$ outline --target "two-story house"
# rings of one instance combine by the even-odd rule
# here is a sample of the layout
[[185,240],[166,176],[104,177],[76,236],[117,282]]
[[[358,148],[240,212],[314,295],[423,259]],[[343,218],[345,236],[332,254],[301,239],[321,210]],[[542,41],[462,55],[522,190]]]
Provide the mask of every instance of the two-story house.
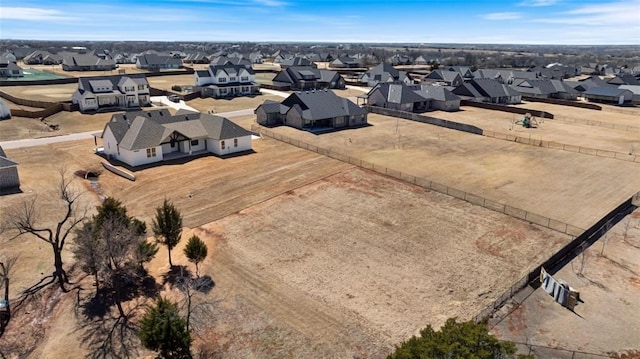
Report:
[[78,83],[78,90],[72,95],[72,103],[78,104],[81,112],[94,112],[104,110],[114,110],[139,108],[150,104],[149,84],[144,74],[133,74],[131,75],[123,75],[99,77],[93,77],[79,78]]
[[345,80],[340,74],[335,71],[314,68],[307,66],[292,66],[280,71],[273,79],[273,84],[284,85],[288,85],[291,89],[296,90],[321,89],[345,89]]
[[251,66],[226,64],[228,65],[210,65],[207,70],[198,70],[194,72],[195,86],[200,89],[201,97],[212,97],[217,98],[224,97],[245,96],[259,94],[259,84],[255,82],[255,73]]

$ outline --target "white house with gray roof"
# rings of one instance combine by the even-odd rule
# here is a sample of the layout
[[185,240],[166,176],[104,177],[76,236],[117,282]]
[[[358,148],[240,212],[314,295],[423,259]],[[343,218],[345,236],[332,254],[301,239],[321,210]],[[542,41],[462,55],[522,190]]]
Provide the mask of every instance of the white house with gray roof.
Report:
[[106,125],[101,135],[104,154],[109,158],[115,159],[133,167],[186,156],[197,155],[204,153],[212,153],[220,156],[252,150],[251,133],[226,118],[202,113],[181,110],[172,116],[166,109],[149,111],[130,112],[114,115]]
[[226,65],[210,65],[207,70],[197,70],[194,72],[195,86],[201,89],[201,97],[211,97],[218,98],[225,97],[246,96],[259,94],[259,84],[255,82],[255,73],[249,64],[248,66],[240,65],[224,64]]
[[150,105],[149,85],[145,76],[141,74],[133,74],[131,75],[123,75],[99,77],[89,77],[79,78],[78,83],[78,89],[72,96],[72,103],[79,105],[80,111],[84,113],[105,110],[119,110],[134,109]]

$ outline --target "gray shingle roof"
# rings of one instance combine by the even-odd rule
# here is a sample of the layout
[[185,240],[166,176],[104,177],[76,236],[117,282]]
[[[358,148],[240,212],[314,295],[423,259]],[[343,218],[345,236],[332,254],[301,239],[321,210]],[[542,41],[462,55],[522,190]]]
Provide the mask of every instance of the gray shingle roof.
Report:
[[312,120],[318,120],[343,116],[359,115],[367,113],[366,111],[347,99],[337,96],[333,91],[322,90],[316,91],[297,92],[292,94],[281,103],[290,108],[298,104],[302,110],[302,118]]
[[14,167],[18,165],[18,163],[7,158],[6,154],[0,145],[0,168],[5,168]]
[[188,111],[180,110],[173,116],[166,110],[155,110],[153,111],[140,111],[116,115],[112,116],[111,120],[105,127],[110,129],[120,147],[129,150],[136,150],[154,147],[169,141],[169,137],[172,133],[176,132],[190,139],[210,138],[220,140],[252,135],[251,133],[240,126],[223,117]]
[[604,96],[617,97],[622,95],[626,92],[630,92],[629,90],[617,88],[615,87],[591,87],[584,92],[584,94],[589,95]]

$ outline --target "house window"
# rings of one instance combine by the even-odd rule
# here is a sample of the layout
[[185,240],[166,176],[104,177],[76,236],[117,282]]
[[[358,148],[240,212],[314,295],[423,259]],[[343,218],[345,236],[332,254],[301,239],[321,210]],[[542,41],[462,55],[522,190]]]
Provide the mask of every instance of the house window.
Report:
[[236,81],[236,77],[230,77],[230,81]]
[[138,85],[138,90],[144,90],[145,89],[145,85]]
[[221,78],[218,78],[218,82],[221,83],[226,83],[227,81],[227,79],[223,77],[219,77]]
[[199,144],[199,140],[191,140],[191,146],[197,146]]
[[221,149],[223,149],[224,151],[225,147],[225,142],[223,139],[221,142]]
[[156,155],[156,148],[147,148],[147,156],[148,158],[153,157],[157,156]]
[[249,77],[245,76],[243,76],[242,78],[241,76],[241,81],[244,82],[245,82],[249,81]]
[[234,140],[234,147],[238,147],[238,140],[236,137]]
[[176,144],[176,142],[172,141],[170,143],[171,148],[175,148]]

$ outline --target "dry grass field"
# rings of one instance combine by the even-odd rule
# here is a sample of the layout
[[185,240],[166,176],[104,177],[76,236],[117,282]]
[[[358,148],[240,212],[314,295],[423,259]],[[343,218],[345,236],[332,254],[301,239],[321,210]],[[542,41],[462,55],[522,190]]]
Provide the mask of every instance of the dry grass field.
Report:
[[[569,240],[567,236],[409,184],[381,176],[274,140],[254,140],[255,153],[225,159],[206,157],[137,171],[137,182],[130,182],[103,170],[96,187],[79,178],[77,184],[88,190],[83,199],[94,206],[101,196],[113,196],[123,201],[131,214],[149,222],[152,211],[165,197],[173,201],[185,216],[185,236],[196,232],[209,244],[211,254],[201,268],[217,282],[211,294],[198,300],[216,302],[215,315],[208,330],[213,344],[233,357],[384,357],[393,345],[428,324],[440,325],[449,315],[470,318],[523,275]],[[37,195],[45,204],[55,200],[49,196],[59,163],[65,163],[69,171],[99,169],[100,158],[91,153],[92,141],[78,141],[6,151],[10,157],[21,163],[22,194],[5,197],[0,203],[2,213],[20,200]],[[83,356],[71,295],[67,295],[44,320],[25,325],[22,331],[41,330],[41,336],[32,337],[37,347],[31,357],[55,358],[60,355]],[[2,238],[3,249],[21,256],[13,288],[17,292],[51,269],[47,248],[31,237],[9,242]],[[158,278],[167,270],[166,251],[161,251],[149,268]],[[174,260],[186,264],[178,246]],[[44,211],[45,218],[54,218],[56,210]],[[65,260],[73,262],[67,252]]]
[[155,77],[147,77],[150,87],[156,88],[164,90],[170,90],[173,85],[186,86],[195,86],[195,78],[193,74],[182,74],[180,75],[157,76]]
[[312,144],[367,161],[376,165],[434,181],[445,185],[535,213],[581,228],[588,228],[605,214],[640,190],[640,166],[635,163],[531,146],[459,132],[435,126],[379,115],[369,114],[369,127],[316,135],[284,126],[273,128],[275,132]]
[[[484,130],[544,141],[550,141],[578,146],[587,147],[623,153],[631,153],[640,154],[640,132],[634,132],[615,130],[607,128],[595,128],[586,124],[570,123],[548,119],[536,118],[538,128],[525,128],[520,125],[514,125],[514,122],[522,119],[522,115],[508,113],[466,106],[462,106],[462,111],[454,112],[437,111],[426,113],[426,115],[458,122],[474,125]],[[613,119],[622,120],[614,116],[609,116]]]
[[77,83],[70,83],[72,84],[50,85],[35,85],[13,86],[7,86],[2,88],[2,91],[19,98],[41,101],[51,102],[70,101],[73,94],[78,88]]
[[545,103],[533,102],[526,102],[519,105],[514,105],[517,107],[540,110],[546,111],[555,115],[559,120],[566,119],[572,119],[596,121],[619,125],[640,127],[638,119],[640,116],[640,108],[632,108],[628,107],[622,108],[623,111],[632,113],[619,113],[614,111],[621,108],[599,104],[598,105],[603,106],[604,110],[600,111]]
[[279,96],[264,94],[255,96],[248,97],[250,96],[237,97],[229,99],[199,98],[194,99],[186,102],[188,105],[206,114],[210,110],[216,113],[226,112],[244,109],[254,109],[264,102],[265,100],[280,101],[283,99]]
[[[638,309],[640,305],[640,208],[633,212],[612,228],[606,236],[602,238],[558,272],[554,278],[563,280],[579,292],[584,302],[577,306],[574,313],[554,302],[552,297],[539,288],[517,309],[502,321],[492,331],[502,339],[547,347],[601,354],[615,352],[619,353],[639,349],[640,337],[640,313]],[[570,353],[555,351],[534,346],[534,352],[539,357],[570,357]],[[525,354],[529,351],[522,345],[521,349]]]
[[46,118],[47,123],[59,125],[58,130],[52,130],[45,124],[38,119],[25,118],[21,117],[12,117],[11,119],[0,121],[0,142],[22,139],[56,136],[89,131],[101,131],[114,113],[81,114],[80,112],[69,112],[63,111]]

